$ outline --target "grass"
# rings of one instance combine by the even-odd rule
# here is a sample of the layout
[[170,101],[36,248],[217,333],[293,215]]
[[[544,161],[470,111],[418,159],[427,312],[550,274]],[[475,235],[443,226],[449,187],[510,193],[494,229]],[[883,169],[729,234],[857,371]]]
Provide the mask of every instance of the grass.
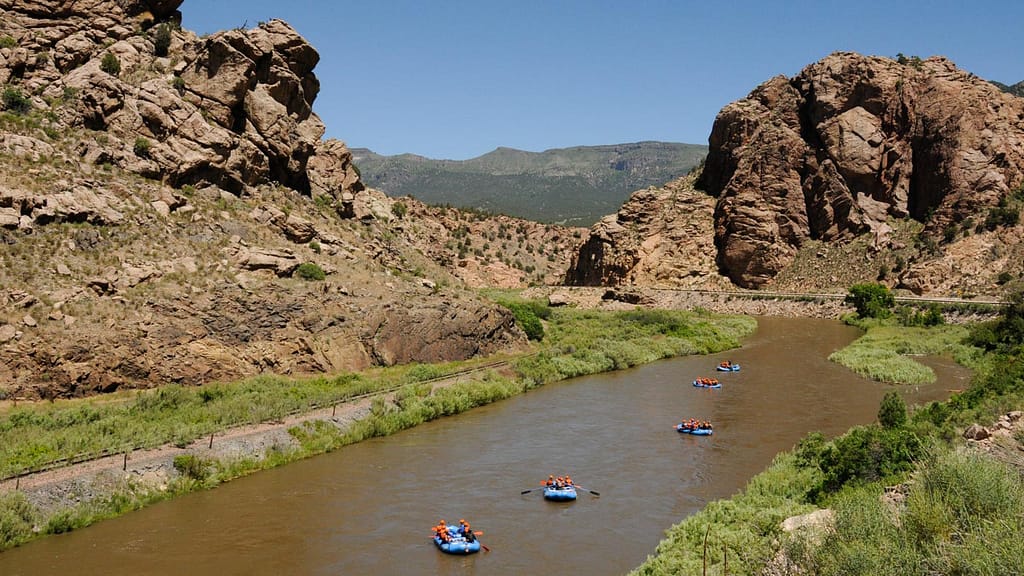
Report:
[[17,407],[0,416],[0,474],[10,475],[39,464],[85,452],[129,450],[172,443],[182,446],[227,427],[270,420],[365,393],[396,389],[392,402],[376,397],[369,415],[342,430],[325,421],[314,421],[289,429],[299,448],[271,448],[265,454],[223,461],[181,457],[174,462],[179,475],[166,491],[136,484],[121,485],[103,498],[65,509],[44,512],[30,505],[20,493],[0,498],[0,550],[39,536],[31,528],[42,524],[44,534],[66,532],[177,494],[210,487],[240,476],[374,437],[388,435],[424,422],[504,399],[551,381],[630,366],[679,354],[716,352],[735,346],[757,327],[754,319],[697,312],[655,311],[606,313],[559,309],[551,312],[547,325],[549,334],[533,353],[514,359],[512,374],[482,369],[450,386],[435,389],[426,381],[469,367],[480,367],[487,359],[435,365],[410,365],[370,370],[362,373],[299,380],[267,375],[235,383],[189,388],[170,386],[108,401],[89,400]]
[[865,377],[876,381],[903,384],[920,384],[934,382],[936,377],[933,370],[908,356],[914,355],[951,356],[959,363],[969,366],[976,363],[979,353],[973,348],[962,343],[968,334],[967,328],[959,325],[941,325],[927,328],[899,326],[892,321],[867,320],[855,323],[866,330],[865,334],[846,347],[830,355],[829,360],[842,365]]

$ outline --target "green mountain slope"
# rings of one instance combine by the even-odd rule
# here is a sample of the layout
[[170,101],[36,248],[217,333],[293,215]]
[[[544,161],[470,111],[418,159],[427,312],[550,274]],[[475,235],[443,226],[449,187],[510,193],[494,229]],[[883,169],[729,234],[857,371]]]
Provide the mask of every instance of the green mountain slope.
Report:
[[624,144],[553,149],[538,153],[501,147],[487,154],[468,160],[436,160],[410,154],[383,157],[367,149],[353,148],[352,153],[364,182],[393,196],[411,196],[430,204],[444,204],[519,217],[540,222],[561,223],[574,226],[588,226],[605,215],[615,213],[634,190],[662,184],[687,173],[702,161],[708,146],[665,142],[640,142]]
[[1017,96],[1024,97],[1024,81],[1019,82],[1013,85],[1006,85],[995,81],[991,82],[1003,91]]

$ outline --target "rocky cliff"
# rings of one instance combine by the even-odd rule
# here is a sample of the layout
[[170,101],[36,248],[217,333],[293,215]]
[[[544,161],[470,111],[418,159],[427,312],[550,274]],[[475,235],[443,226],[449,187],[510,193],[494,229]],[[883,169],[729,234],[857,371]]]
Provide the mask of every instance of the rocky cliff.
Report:
[[0,0],[0,76],[4,106],[0,127],[0,398],[74,395],[174,383],[194,385],[268,372],[302,375],[413,361],[455,360],[519,346],[526,340],[507,312],[480,299],[454,274],[424,255],[417,236],[402,230],[420,227],[392,199],[364,187],[343,142],[322,140],[323,124],[311,109],[318,90],[315,50],[285,22],[273,21],[200,38],[178,26],[180,0],[98,0],[33,2]]
[[[612,239],[600,247],[584,246],[567,278],[576,283],[611,281],[684,283],[682,278],[713,277],[718,270],[740,287],[834,288],[840,277],[856,281],[881,280],[918,292],[999,292],[1009,279],[1021,278],[1021,229],[1018,215],[1024,199],[1024,100],[1005,93],[942,58],[886,58],[839,52],[809,66],[794,78],[776,77],[756,88],[748,97],[725,107],[718,116],[709,140],[710,152],[696,187],[708,195],[702,214],[713,219],[715,265],[668,279],[640,268],[666,250],[660,244],[694,237],[695,250],[674,250],[694,254],[708,245],[703,235],[655,233],[645,222],[664,212],[663,203],[644,200],[665,195],[640,192],[620,212],[617,219],[637,222],[637,231],[622,244]],[[865,249],[848,251],[846,260],[825,261],[859,241]],[[598,223],[592,237],[611,239],[607,223]],[[680,267],[689,270],[701,263],[687,256]],[[802,262],[819,260],[816,276]],[[806,273],[792,272],[799,263]],[[698,204],[684,210],[701,211]]]

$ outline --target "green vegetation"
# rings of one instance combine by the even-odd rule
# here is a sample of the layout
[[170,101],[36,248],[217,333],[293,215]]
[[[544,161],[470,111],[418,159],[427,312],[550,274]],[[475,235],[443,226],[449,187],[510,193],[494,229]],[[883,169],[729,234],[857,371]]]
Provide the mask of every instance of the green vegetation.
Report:
[[[908,419],[902,401],[893,393],[886,395],[879,409],[879,425],[857,427],[830,442],[817,432],[807,436],[790,452],[779,455],[767,470],[753,479],[741,493],[731,499],[710,503],[705,509],[671,528],[657,550],[634,574],[657,575],[704,573],[704,534],[710,534],[707,562],[708,574],[723,574],[726,555],[730,574],[759,574],[782,551],[790,564],[784,574],[857,575],[1015,574],[1024,563],[1024,481],[1017,468],[992,458],[969,453],[958,446],[960,428],[971,422],[991,422],[997,415],[1024,405],[1024,368],[1020,362],[1024,325],[1014,321],[1022,311],[1011,306],[986,334],[1005,337],[980,340],[996,346],[983,357],[971,352],[976,372],[970,389],[946,402],[934,402],[913,412]],[[826,507],[834,511],[830,526],[784,534],[780,526],[781,519]],[[903,499],[882,498],[887,486],[897,486]],[[894,347],[918,338],[892,338]],[[916,331],[922,329],[886,327],[890,330]]]
[[100,67],[102,71],[115,77],[119,75],[121,70],[121,65],[119,59],[111,52],[106,52],[101,60]]
[[141,136],[136,138],[133,148],[135,155],[141,158],[149,158],[151,147],[151,142],[147,139]]
[[976,349],[962,342],[968,334],[967,328],[959,325],[940,325],[929,327],[901,327],[892,320],[860,320],[848,318],[848,322],[865,329],[866,333],[848,346],[830,355],[829,360],[847,367],[859,374],[876,381],[903,384],[920,384],[935,381],[934,371],[908,356],[915,355],[950,355],[962,364],[972,366],[978,356]]
[[0,49],[7,48],[13,48],[17,46],[17,42],[16,39],[9,35],[0,36]]
[[158,57],[164,57],[168,55],[170,45],[172,38],[172,26],[166,22],[157,26],[154,35],[154,54]]
[[166,493],[127,484],[106,499],[58,512],[47,518],[18,495],[0,497],[0,549],[35,538],[31,526],[45,523],[44,534],[68,531],[178,493],[213,486],[239,476],[373,437],[385,435],[434,419],[503,399],[555,380],[631,366],[678,354],[717,352],[737,345],[757,327],[755,319],[714,315],[706,312],[644,311],[609,313],[556,309],[549,312],[547,333],[536,352],[513,361],[513,375],[501,375],[489,370],[462,376],[457,384],[434,389],[425,381],[484,363],[486,359],[438,365],[407,365],[331,377],[298,380],[266,375],[231,384],[215,384],[194,388],[171,386],[98,401],[72,401],[12,408],[0,417],[0,478],[60,459],[149,448],[172,443],[182,447],[228,427],[274,420],[369,393],[395,391],[394,401],[386,403],[378,395],[368,416],[343,431],[322,420],[290,429],[300,449],[273,449],[260,457],[221,461],[185,456],[174,459],[180,476]]
[[551,308],[541,302],[534,300],[526,300],[517,298],[503,297],[495,301],[512,312],[517,325],[524,331],[530,340],[539,341],[544,338],[544,329],[541,320],[548,320],[551,315]]
[[688,173],[702,161],[707,152],[707,146],[657,142],[636,143],[604,146],[587,146],[549,150],[539,153],[503,148],[469,160],[435,160],[413,155],[382,156],[365,149],[352,149],[353,154],[362,169],[362,179],[369,186],[383,190],[392,197],[413,196],[429,204],[442,204],[494,214],[505,214],[541,222],[562,223],[573,226],[589,226],[605,215],[616,212],[634,191],[651,186],[658,186]]
[[864,283],[851,286],[845,302],[854,306],[858,315],[862,318],[885,318],[891,315],[891,309],[895,302],[895,298],[885,285],[874,283]]
[[25,115],[30,111],[32,107],[30,98],[24,95],[21,90],[13,87],[8,87],[4,89],[2,96],[4,109],[18,115]]
[[299,265],[295,271],[295,275],[305,280],[318,281],[323,281],[326,277],[326,273],[318,264],[308,262]]

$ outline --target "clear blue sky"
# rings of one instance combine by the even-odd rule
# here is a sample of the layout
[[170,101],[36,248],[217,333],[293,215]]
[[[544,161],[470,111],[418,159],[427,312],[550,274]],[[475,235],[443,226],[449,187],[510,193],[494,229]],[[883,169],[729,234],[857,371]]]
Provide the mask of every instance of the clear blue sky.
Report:
[[834,51],[853,51],[868,55],[947,56],[962,69],[1011,85],[1024,79],[1024,49],[1021,38],[1024,3],[1017,0],[854,1],[580,0],[185,0],[181,7],[184,28],[203,34],[279,18],[287,21],[317,49],[322,58],[315,71],[322,84],[314,109],[326,123],[328,136],[384,154],[414,153],[433,158],[460,159],[475,157],[502,146],[534,151],[565,147],[654,140],[706,144],[717,111],[777,74],[790,76]]

